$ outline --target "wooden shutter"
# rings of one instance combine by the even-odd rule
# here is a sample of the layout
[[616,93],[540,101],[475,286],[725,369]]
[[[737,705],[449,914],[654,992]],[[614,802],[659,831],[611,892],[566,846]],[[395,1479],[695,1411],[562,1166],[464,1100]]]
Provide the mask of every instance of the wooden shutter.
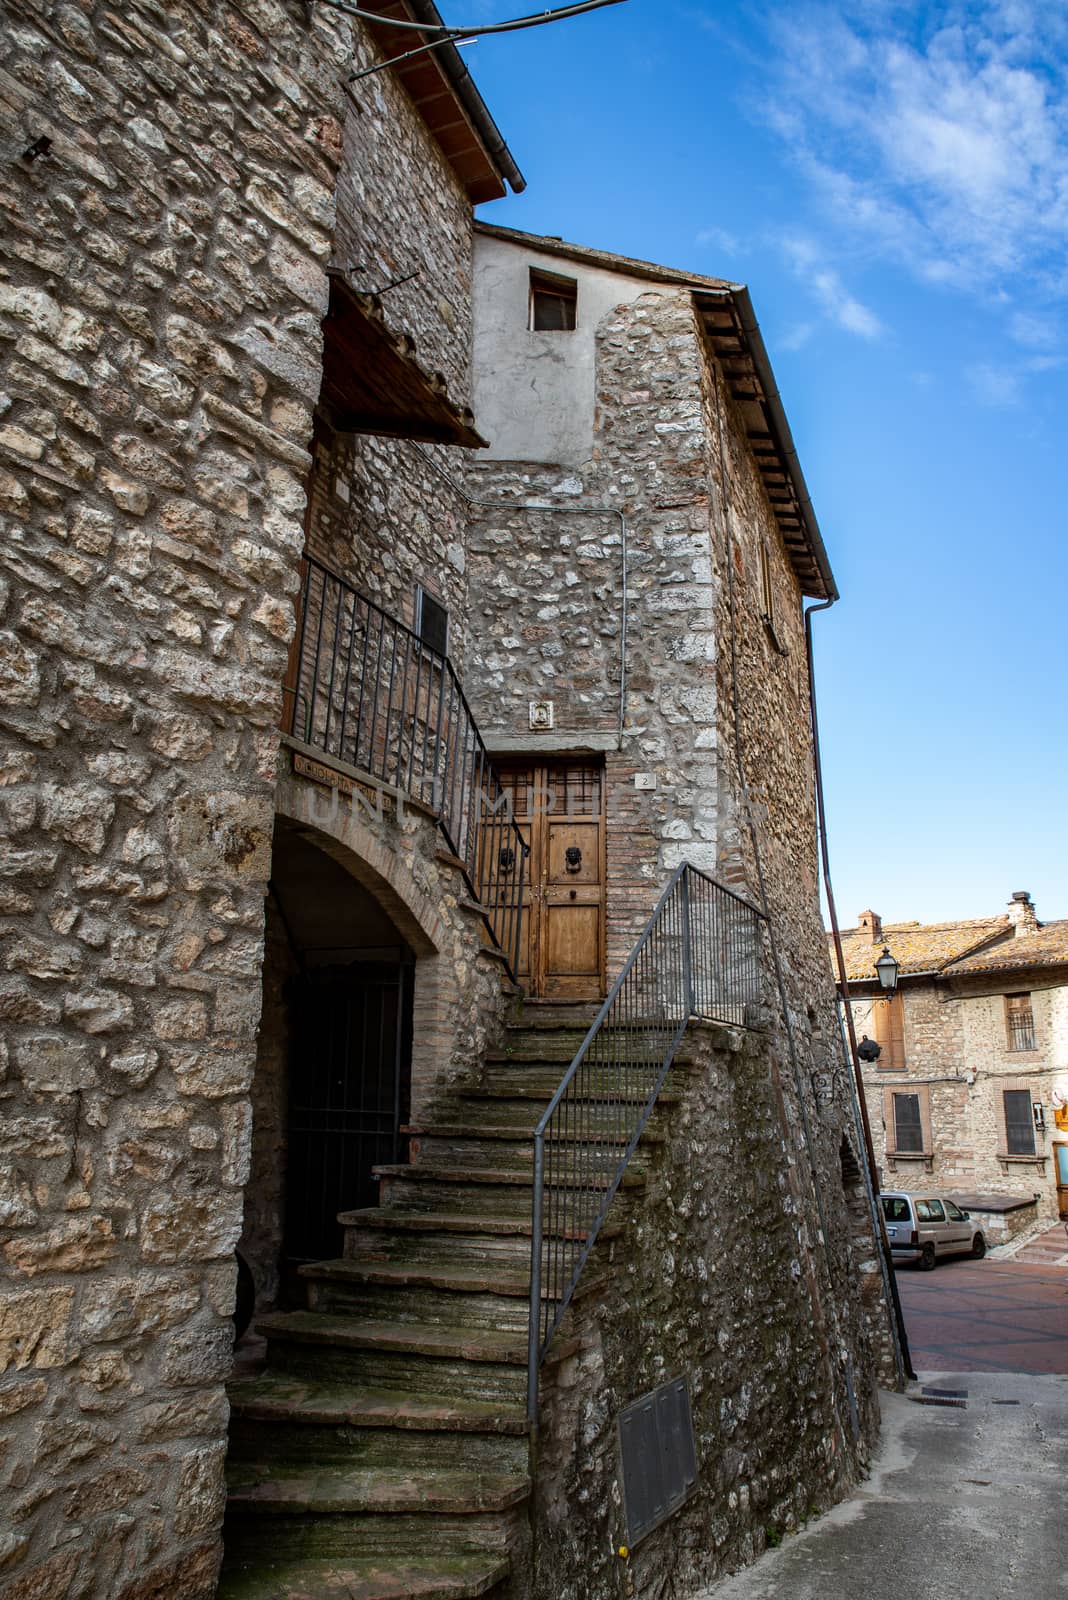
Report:
[[889,1070],[905,1070],[905,1058],[903,1032],[903,1007],[901,995],[896,994],[888,998],[878,998],[873,1003],[873,1023],[876,1041],[881,1047],[882,1053],[877,1064],[879,1068]]

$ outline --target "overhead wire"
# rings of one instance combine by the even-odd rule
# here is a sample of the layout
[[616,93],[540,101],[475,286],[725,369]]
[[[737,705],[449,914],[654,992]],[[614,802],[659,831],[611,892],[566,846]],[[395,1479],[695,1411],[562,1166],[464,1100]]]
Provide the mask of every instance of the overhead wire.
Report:
[[494,24],[487,23],[465,27],[459,27],[395,18],[352,4],[347,0],[317,0],[321,4],[366,22],[386,23],[391,27],[435,36],[413,49],[350,74],[348,82],[354,82],[390,67],[396,66],[442,45],[460,46],[480,38],[537,27],[568,19],[627,1],[623,0],[578,0],[574,3]]

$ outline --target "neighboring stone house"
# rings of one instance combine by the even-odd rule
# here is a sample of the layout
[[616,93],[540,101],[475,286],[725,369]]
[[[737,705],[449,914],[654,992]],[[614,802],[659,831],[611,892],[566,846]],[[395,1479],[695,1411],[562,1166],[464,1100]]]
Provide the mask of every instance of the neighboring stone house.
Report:
[[[1036,1220],[1068,1215],[1068,920],[1040,923],[1028,893],[1015,893],[1005,915],[939,924],[883,923],[876,913],[866,910],[842,939],[857,1037],[878,1044],[881,1053],[864,1067],[865,1090],[883,1187],[930,1189],[966,1198],[970,1209],[983,1216],[990,1242],[1001,1242]],[[882,996],[873,965],[886,947],[901,969],[895,994]]]
[[[509,422],[486,333],[492,285],[473,281],[474,207],[523,181],[457,51],[447,46],[354,79],[413,48],[407,22],[438,23],[432,0],[368,0],[379,22],[302,0],[104,7],[14,1],[0,64],[5,229],[0,287],[0,726],[0,1600],[202,1600],[229,1597],[651,1595],[713,1577],[848,1489],[865,1467],[877,1428],[876,1371],[895,1379],[861,1156],[819,934],[802,596],[833,599],[835,589],[748,298],[743,288],[479,229],[479,257],[521,258],[510,374],[569,367],[565,383]],[[688,861],[735,889],[736,899],[684,870],[631,978],[632,1010],[603,1031],[546,1146],[541,1294],[532,1289],[532,1131],[672,872]],[[529,1315],[565,1310],[558,1266],[582,1258],[576,1295],[544,1353],[533,1429],[526,1407]],[[234,1357],[235,1247],[259,1315]],[[667,1445],[668,1485],[642,1475],[658,1439]],[[638,1124],[675,1050],[648,1127]]]

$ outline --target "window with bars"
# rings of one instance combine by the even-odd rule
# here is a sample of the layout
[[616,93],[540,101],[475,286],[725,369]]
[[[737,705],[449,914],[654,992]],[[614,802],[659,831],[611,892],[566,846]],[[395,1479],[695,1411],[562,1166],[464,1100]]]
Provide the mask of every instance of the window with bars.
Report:
[[1006,1139],[1005,1150],[1008,1155],[1032,1156],[1036,1154],[1034,1115],[1032,1107],[1032,1094],[1030,1088],[1003,1091],[1004,1122]]
[[1027,1051],[1035,1049],[1035,1035],[1032,1005],[1030,992],[1005,995],[1005,1015],[1008,1049],[1012,1051]]
[[893,1101],[895,1152],[907,1154],[922,1154],[924,1150],[923,1121],[920,1096],[916,1093],[894,1093]]
[[577,324],[577,280],[557,274],[530,269],[530,284],[529,326],[531,331],[574,331]]

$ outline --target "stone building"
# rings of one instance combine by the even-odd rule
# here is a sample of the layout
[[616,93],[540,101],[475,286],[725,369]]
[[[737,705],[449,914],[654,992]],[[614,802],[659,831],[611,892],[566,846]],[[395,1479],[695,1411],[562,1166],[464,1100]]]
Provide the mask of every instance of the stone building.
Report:
[[[660,1594],[752,1557],[779,1528],[830,1502],[862,1472],[877,1427],[876,1366],[893,1379],[849,1089],[817,923],[803,599],[835,590],[745,290],[480,230],[476,251],[520,252],[527,387],[563,357],[567,381],[510,423],[485,337],[492,284],[476,282],[473,209],[523,178],[451,47],[384,66],[412,48],[399,23],[440,20],[430,0],[368,0],[381,21],[298,0],[216,0],[120,8],[12,0],[1,63],[3,258],[0,264],[0,1596],[2,1600],[202,1600],[259,1596]],[[737,891],[733,899],[686,869],[635,971],[634,1008],[562,1101],[575,1123],[552,1130],[535,1311],[560,1309],[527,1420],[534,1127],[671,873],[688,862]],[[670,1438],[670,1485],[650,1484],[618,1441]],[[235,1248],[258,1308],[234,1365]],[[569,1307],[555,1273],[561,1259],[586,1258]],[[649,1125],[638,1130],[656,1080],[672,1061]],[[553,434],[545,419],[560,403],[571,424]]]
[[[989,1242],[1002,1242],[1033,1222],[1068,1214],[1068,920],[1040,923],[1028,892],[1015,893],[1006,914],[942,924],[885,923],[871,910],[860,913],[857,927],[842,934],[856,1032],[879,1046],[879,1057],[865,1066],[864,1084],[883,1187],[936,1190],[963,1197],[974,1214],[982,1216]],[[885,947],[900,965],[896,992],[882,995],[873,965]]]

